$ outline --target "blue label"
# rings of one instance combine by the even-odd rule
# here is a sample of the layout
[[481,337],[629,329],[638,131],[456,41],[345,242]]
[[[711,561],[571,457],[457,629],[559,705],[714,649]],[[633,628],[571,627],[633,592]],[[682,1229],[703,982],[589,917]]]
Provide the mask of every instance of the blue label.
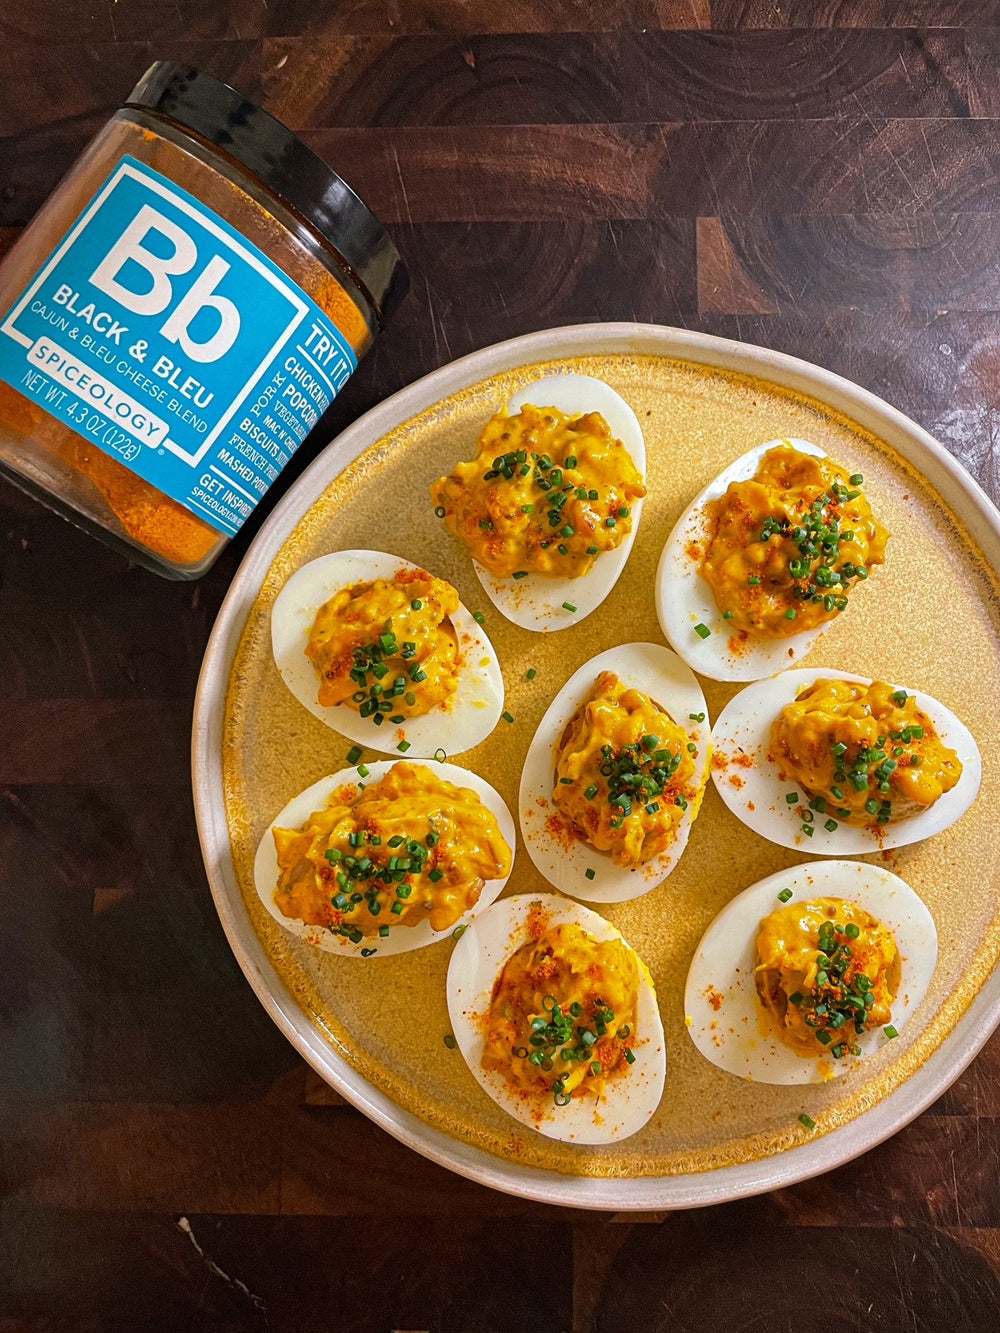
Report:
[[185,190],[131,157],[123,158],[0,324],[0,378],[223,533],[235,533],[358,364],[353,350],[323,311],[254,245]]

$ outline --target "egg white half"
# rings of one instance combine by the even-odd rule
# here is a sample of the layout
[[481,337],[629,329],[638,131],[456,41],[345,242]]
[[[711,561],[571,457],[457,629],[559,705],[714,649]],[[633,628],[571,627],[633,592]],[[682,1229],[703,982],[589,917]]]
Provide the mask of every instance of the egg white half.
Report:
[[652,1116],[661,1100],[666,1074],[666,1047],[654,988],[645,965],[639,959],[640,981],[634,1064],[612,1079],[601,1102],[592,1096],[572,1099],[568,1106],[558,1107],[546,1094],[532,1100],[517,1093],[499,1071],[482,1068],[485,1027],[494,985],[507,959],[531,939],[529,920],[536,905],[544,908],[550,926],[572,922],[598,940],[624,939],[618,931],[600,915],[566,899],[550,895],[524,894],[501,901],[480,914],[453,950],[447,977],[447,1000],[453,1031],[462,1054],[475,1078],[494,1101],[520,1122],[550,1138],[583,1144],[598,1144],[623,1140],[640,1130]]
[[[813,836],[803,834],[801,809],[808,807],[809,796],[792,781],[781,781],[781,765],[769,759],[771,725],[786,704],[792,702],[800,689],[824,678],[871,684],[869,678],[831,668],[801,668],[753,684],[736,694],[715,721],[712,740],[715,754],[712,776],[722,800],[742,822],[768,840],[788,848],[819,855],[862,855],[918,842],[950,826],[970,807],[979,789],[982,772],[981,756],[970,732],[949,709],[929,695],[902,686],[932,722],[942,742],[956,751],[964,769],[957,785],[926,809],[890,822],[878,830],[842,822],[834,832],[824,829],[827,814],[813,813]],[[793,790],[801,794],[801,808],[785,800]]]
[[[641,498],[631,504],[632,529],[618,548],[598,555],[589,573],[580,577],[547,576],[532,572],[522,579],[499,578],[473,560],[474,570],[489,598],[501,613],[519,627],[538,632],[553,632],[579,623],[602,603],[614,587],[626,565],[638,528],[644,502]],[[646,479],[646,454],[644,438],[636,415],[622,397],[604,381],[585,375],[569,374],[546,376],[522,388],[506,405],[507,414],[516,415],[524,405],[555,408],[574,417],[596,410],[605,418],[614,436],[624,445],[639,473]],[[566,611],[564,602],[576,607],[574,612]]]
[[838,897],[859,905],[893,931],[901,960],[900,988],[891,1006],[891,1024],[899,1033],[923,1000],[936,965],[938,936],[931,913],[908,883],[881,867],[861,862],[838,860],[798,865],[769,876],[743,891],[713,920],[697,948],[688,973],[684,1000],[687,1030],[701,1054],[723,1070],[752,1081],[771,1084],[822,1083],[855,1069],[861,1060],[891,1043],[880,1028],[868,1030],[857,1039],[863,1055],[835,1060],[825,1054],[814,1057],[799,1055],[770,1031],[770,1022],[757,997],[754,970],[756,938],[761,920],[786,904],[777,897],[784,890],[791,890],[790,904],[820,897]]
[[[672,652],[659,644],[631,643],[610,648],[582,665],[558,692],[543,717],[530,744],[522,772],[519,795],[519,823],[527,851],[537,869],[555,888],[588,902],[611,903],[636,898],[650,891],[670,874],[686,846],[706,782],[711,749],[707,704],[692,671]],[[557,748],[569,721],[592,692],[597,677],[602,671],[612,671],[628,686],[640,690],[667,711],[697,747],[694,780],[698,788],[698,799],[691,801],[678,826],[675,841],[661,854],[640,867],[615,866],[609,853],[598,851],[572,835],[551,830],[550,820],[569,827],[552,802]],[[703,715],[701,723],[690,715]]]
[[[681,515],[664,545],[656,576],[656,610],[661,629],[673,648],[696,672],[711,679],[725,681],[753,681],[786,669],[807,653],[827,626],[775,640],[758,640],[749,635],[736,652],[729,645],[735,632],[721,614],[709,584],[700,571],[700,561],[688,553],[693,543],[703,554],[710,533],[706,504],[723,496],[731,483],[753,478],[765,453],[778,446],[789,445],[801,453],[822,458],[828,456],[818,446],[799,438],[769,440],[738,458],[703,489]],[[711,631],[707,637],[700,637],[693,628],[700,623]]]
[[[392,925],[389,937],[370,936],[356,943],[321,926],[309,925],[298,919],[285,916],[275,904],[274,893],[280,874],[272,832],[273,827],[297,829],[305,825],[311,814],[325,808],[333,792],[343,787],[371,786],[381,780],[398,760],[384,760],[367,763],[368,774],[362,778],[356,767],[344,769],[333,775],[323,777],[293,798],[274,819],[260,841],[254,863],[254,881],[257,892],[271,916],[286,930],[304,942],[331,953],[360,957],[362,949],[375,951],[367,957],[384,957],[411,951],[451,937],[456,929],[470,924],[500,895],[510,876],[487,881],[474,908],[445,932],[436,932],[427,919],[414,926]],[[434,775],[459,787],[472,790],[495,817],[504,838],[511,850],[513,867],[516,834],[513,819],[504,801],[493,788],[475,773],[448,763],[432,761],[426,765]]]
[[440,748],[450,755],[463,753],[486,739],[496,725],[503,708],[504,686],[499,661],[488,637],[462,603],[451,620],[457,636],[461,663],[457,689],[445,704],[395,727],[387,719],[379,726],[346,704],[325,707],[318,702],[319,684],[314,665],[304,654],[317,612],[340,589],[381,578],[391,580],[397,572],[421,568],[395,555],[368,550],[352,550],[330,553],[303,566],[290,577],[274,602],[271,621],[273,655],[280,675],[294,696],[317,718],[350,740],[385,753],[395,752],[401,742],[409,742],[408,758],[429,758]]

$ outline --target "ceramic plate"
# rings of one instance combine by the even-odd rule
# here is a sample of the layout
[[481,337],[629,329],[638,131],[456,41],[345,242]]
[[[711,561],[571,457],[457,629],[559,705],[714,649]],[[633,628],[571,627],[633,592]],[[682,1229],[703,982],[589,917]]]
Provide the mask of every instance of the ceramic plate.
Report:
[[[1000,714],[1000,520],[985,496],[955,461],[915,424],[869,393],[821,369],[770,351],[683,331],[631,324],[567,327],[515,339],[451,363],[377,406],[329,445],[274,510],[249,549],[216,622],[200,678],[193,735],[195,803],[209,881],[230,944],[262,1003],[305,1059],[346,1098],[401,1141],[462,1174],[511,1193],[577,1207],[653,1210],[709,1204],[793,1183],[847,1161],[893,1133],[941,1094],[985,1041],[1000,1015],[1000,929],[994,891],[1000,855],[984,814],[1000,800],[995,720]],[[695,1048],[684,1027],[683,989],[689,961],[707,924],[739,891],[802,857],[766,842],[732,817],[711,784],[683,857],[667,881],[640,899],[598,909],[628,938],[653,973],[664,1024],[670,1066],[662,1104],[648,1125],[627,1143],[591,1148],[543,1139],[509,1117],[487,1097],[445,1038],[449,1030],[444,981],[453,944],[448,940],[392,958],[341,958],[309,948],[271,919],[252,886],[253,858],[261,833],[292,795],[344,766],[350,743],[313,717],[284,687],[270,655],[269,610],[287,577],[301,564],[331,550],[376,546],[409,559],[454,582],[470,611],[482,611],[505,675],[507,721],[455,763],[484,777],[515,811],[521,764],[536,726],[559,687],[590,658],[628,640],[659,642],[653,583],[661,546],[688,501],[735,456],[776,435],[807,438],[866,478],[866,493],[893,534],[886,565],[801,664],[905,681],[953,708],[977,738],[984,759],[983,786],[974,808],[938,837],[878,859],[914,886],[936,918],[941,947],[928,995],[899,1038],[854,1074],[825,1087],[767,1089],[715,1069]],[[426,493],[431,481],[474,452],[476,435],[491,414],[535,377],[575,371],[607,379],[635,409],[647,438],[649,491],[641,528],[622,577],[598,613],[556,635],[536,635],[505,622],[482,593],[468,559],[435,518]],[[521,844],[506,896],[546,888]],[[739,687],[702,680],[712,720]]]

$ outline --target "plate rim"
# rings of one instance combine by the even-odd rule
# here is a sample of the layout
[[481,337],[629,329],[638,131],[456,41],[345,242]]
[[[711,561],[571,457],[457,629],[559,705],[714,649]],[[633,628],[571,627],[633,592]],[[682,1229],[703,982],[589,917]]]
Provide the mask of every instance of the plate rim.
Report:
[[566,1174],[506,1161],[433,1128],[378,1090],[331,1047],[279,977],[251,925],[234,870],[222,796],[222,748],[226,691],[214,683],[228,682],[243,627],[277,552],[301,517],[329,483],[366,448],[407,419],[488,377],[535,362],[590,355],[662,356],[754,376],[816,398],[878,436],[910,462],[961,518],[991,567],[1000,571],[1000,514],[977,482],[924,428],[872,392],[813,363],[768,348],[689,330],[653,324],[619,322],[569,325],[530,333],[487,346],[437,368],[375,405],[326,445],[271,512],[250,544],[217,614],[199,673],[192,720],[192,787],[199,841],[213,900],[231,949],[256,996],[286,1038],[319,1075],[378,1126],[415,1151],[466,1178],[508,1194],[546,1203],[589,1210],[658,1211],[708,1206],[790,1186],[850,1162],[892,1136],[918,1116],[958,1078],[1000,1023],[1000,969],[995,969],[960,1019],[927,1061],[882,1102],[816,1140],[755,1161],[702,1172],[662,1176],[610,1178]]

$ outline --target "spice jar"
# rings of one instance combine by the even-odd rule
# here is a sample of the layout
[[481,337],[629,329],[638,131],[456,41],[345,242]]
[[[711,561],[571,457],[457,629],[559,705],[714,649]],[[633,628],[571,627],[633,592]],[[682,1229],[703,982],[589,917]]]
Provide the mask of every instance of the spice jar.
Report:
[[348,378],[407,288],[405,269],[382,227],[346,183],[279,122],[225,84],[180,65],[161,61],[151,67],[123,106],[85,151],[0,266],[0,471],[38,498],[137,561],[171,578],[196,578],[205,571],[249,515]]

